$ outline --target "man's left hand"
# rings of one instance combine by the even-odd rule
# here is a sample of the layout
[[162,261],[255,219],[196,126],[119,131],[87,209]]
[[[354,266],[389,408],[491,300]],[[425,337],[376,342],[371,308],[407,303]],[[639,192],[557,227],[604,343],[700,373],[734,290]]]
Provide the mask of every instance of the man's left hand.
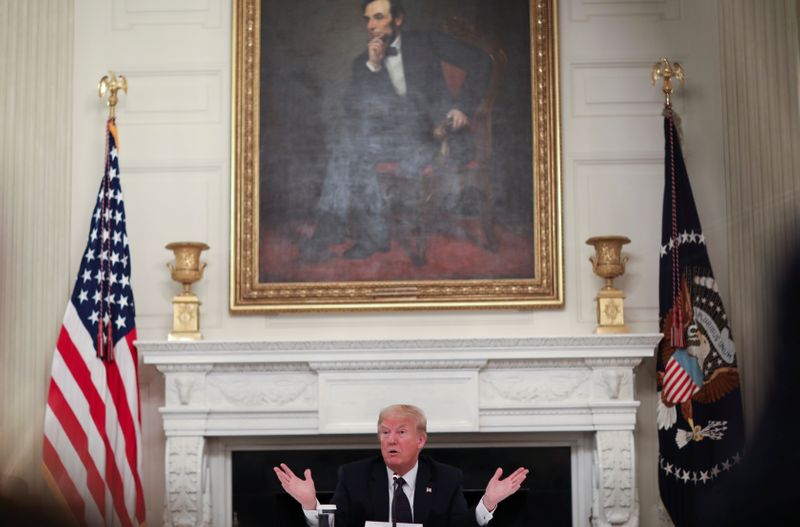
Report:
[[454,108],[450,110],[447,114],[447,118],[450,123],[453,130],[458,130],[462,128],[468,124],[469,120],[465,113],[460,110]]
[[520,467],[510,475],[504,479],[500,479],[503,473],[502,468],[498,468],[493,476],[488,482],[485,493],[483,497],[483,502],[488,511],[493,512],[499,503],[516,492],[526,478],[529,471],[527,468]]

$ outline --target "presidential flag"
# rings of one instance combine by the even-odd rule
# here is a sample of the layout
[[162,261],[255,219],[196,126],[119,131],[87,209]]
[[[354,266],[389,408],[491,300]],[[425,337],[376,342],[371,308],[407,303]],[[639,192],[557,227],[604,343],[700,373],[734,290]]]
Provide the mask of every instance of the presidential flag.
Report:
[[680,527],[700,524],[712,502],[712,496],[736,470],[742,459],[744,436],[737,361],[731,329],[712,270],[681,150],[675,116],[670,105],[665,108],[665,183],[660,254],[659,309],[660,325],[664,335],[657,352],[659,464],[659,486],[662,501],[675,525]]
[[54,354],[44,423],[43,462],[45,476],[69,508],[79,525],[98,526],[139,526],[145,523],[145,509],[141,478],[141,424],[133,295],[130,283],[131,266],[117,154],[117,132],[115,121],[112,117],[107,121],[105,168],[91,221],[87,245],[83,253],[76,283],[67,307]]

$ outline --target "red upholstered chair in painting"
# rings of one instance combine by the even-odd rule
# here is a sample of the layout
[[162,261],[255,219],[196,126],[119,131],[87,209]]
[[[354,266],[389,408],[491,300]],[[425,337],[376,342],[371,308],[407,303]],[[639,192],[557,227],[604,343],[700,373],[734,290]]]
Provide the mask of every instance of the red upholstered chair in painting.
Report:
[[[493,210],[492,145],[492,111],[507,62],[506,52],[495,40],[479,34],[469,25],[456,18],[447,21],[442,28],[443,32],[484,51],[491,61],[491,70],[487,88],[477,109],[471,117],[469,125],[469,133],[474,144],[474,157],[465,162],[457,162],[450,156],[448,130],[445,124],[436,129],[434,136],[441,141],[441,149],[434,162],[423,170],[421,190],[416,207],[416,221],[409,232],[392,234],[404,247],[415,264],[422,265],[426,262],[428,237],[437,231],[446,235],[466,238],[491,251],[496,250],[496,241]],[[448,91],[457,98],[468,72],[452,64],[442,62],[442,71]],[[375,168],[390,187],[395,184],[393,177],[399,168],[395,163],[379,163]],[[460,212],[447,211],[441,206],[444,202],[459,203]],[[452,185],[442,185],[441,181],[458,181],[457,195],[444,196],[454,191]],[[477,221],[478,227],[477,231],[471,226]],[[467,222],[463,221],[464,216],[471,217]]]

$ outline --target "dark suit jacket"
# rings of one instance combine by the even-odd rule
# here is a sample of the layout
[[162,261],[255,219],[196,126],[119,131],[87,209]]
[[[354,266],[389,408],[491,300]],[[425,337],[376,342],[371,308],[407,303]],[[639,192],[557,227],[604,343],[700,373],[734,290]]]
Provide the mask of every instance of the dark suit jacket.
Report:
[[[460,470],[421,456],[415,485],[414,504],[414,523],[421,523],[426,527],[477,527],[474,508],[468,508],[463,492],[462,483],[463,477]],[[389,521],[389,492],[386,466],[381,456],[374,457],[344,465],[339,470],[339,480],[332,500],[337,506],[335,527],[363,527],[365,521]]]

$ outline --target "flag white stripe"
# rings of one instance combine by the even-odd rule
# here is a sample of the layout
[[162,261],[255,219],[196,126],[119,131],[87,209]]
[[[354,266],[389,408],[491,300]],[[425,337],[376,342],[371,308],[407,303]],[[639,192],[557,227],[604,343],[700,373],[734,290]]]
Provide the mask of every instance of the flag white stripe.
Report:
[[83,499],[85,520],[89,526],[103,526],[103,516],[99,510],[96,503],[93,499],[86,499],[91,495],[86,485],[87,479],[87,472],[72,444],[49,405],[47,405],[46,410],[44,431],[45,435],[52,445],[60,460],[68,476]]

